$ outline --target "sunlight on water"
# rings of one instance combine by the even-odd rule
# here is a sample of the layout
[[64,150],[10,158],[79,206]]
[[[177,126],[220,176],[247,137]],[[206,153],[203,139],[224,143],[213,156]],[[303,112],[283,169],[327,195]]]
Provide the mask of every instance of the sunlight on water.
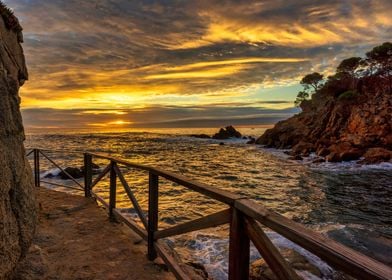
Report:
[[[392,206],[392,177],[390,168],[369,168],[332,165],[310,166],[287,160],[282,152],[264,149],[258,146],[245,144],[246,140],[226,140],[224,145],[218,145],[221,141],[190,138],[185,134],[202,133],[212,134],[217,129],[183,130],[169,130],[152,133],[143,132],[103,133],[31,134],[27,136],[26,146],[60,150],[64,149],[105,153],[137,163],[155,166],[187,176],[192,179],[223,189],[248,196],[287,217],[326,234],[343,243],[387,263],[392,264]],[[161,228],[187,221],[224,209],[224,205],[204,196],[162,179],[160,185],[160,224]],[[210,273],[216,273],[216,279],[222,279],[227,267],[227,228],[222,227],[206,231],[184,235],[168,241],[182,256],[195,262],[203,263]],[[143,210],[147,211],[148,183],[148,173],[121,167]],[[63,167],[72,166],[80,167],[83,163],[82,155],[48,152],[48,155]],[[124,190],[119,185],[117,206],[132,216],[137,216]],[[108,201],[108,178],[97,186],[98,193]],[[244,134],[255,136],[261,135],[265,128],[244,128],[239,130]],[[51,164],[41,158],[42,176],[55,170]],[[95,163],[104,168],[109,162],[96,159]],[[72,181],[68,180],[64,181],[54,178],[49,180],[72,185]],[[285,244],[281,237],[274,235],[274,240]]]

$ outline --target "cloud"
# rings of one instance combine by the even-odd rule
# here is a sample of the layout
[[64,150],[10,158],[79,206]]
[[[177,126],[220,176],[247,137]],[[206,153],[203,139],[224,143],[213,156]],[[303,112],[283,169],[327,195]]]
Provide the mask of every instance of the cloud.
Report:
[[[283,91],[279,97],[291,103],[296,94],[292,87],[308,72],[318,71],[327,75],[333,72],[340,60],[347,57],[362,55],[372,47],[390,39],[392,31],[391,0],[341,0],[265,1],[244,0],[157,1],[100,0],[94,1],[72,0],[6,0],[7,4],[14,9],[24,28],[24,48],[31,78],[21,90],[24,109],[41,108],[91,110],[97,109],[126,110],[174,104],[184,106],[194,105],[255,103],[269,101],[258,93],[264,88],[279,88]],[[263,104],[276,109],[277,104]],[[272,102],[277,97],[269,97]]]

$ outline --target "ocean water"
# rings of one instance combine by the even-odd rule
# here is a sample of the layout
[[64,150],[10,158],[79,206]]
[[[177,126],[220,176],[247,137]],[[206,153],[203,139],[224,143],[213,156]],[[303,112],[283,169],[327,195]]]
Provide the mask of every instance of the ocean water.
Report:
[[[370,166],[363,166],[354,162],[339,164],[312,164],[310,158],[300,162],[290,161],[282,151],[264,148],[257,145],[247,145],[245,140],[227,140],[223,141],[191,138],[188,134],[197,133],[213,134],[217,128],[206,129],[172,129],[168,130],[94,133],[79,132],[45,133],[27,134],[26,145],[27,149],[35,147],[51,150],[87,151],[105,153],[137,163],[154,166],[178,173],[207,184],[240,194],[246,195],[269,208],[312,229],[322,233],[346,245],[392,266],[392,164],[388,163]],[[227,273],[228,229],[226,225],[217,228],[200,231],[167,239],[167,243],[174,248],[184,260],[202,264],[214,279],[226,279]],[[160,183],[159,218],[159,228],[165,228],[225,209],[224,205],[197,193],[162,179]],[[272,231],[268,231],[268,235],[278,247],[295,249],[321,270],[323,279],[336,279],[336,273],[321,260]],[[146,213],[147,207],[148,173],[121,167],[142,208]],[[65,152],[45,152],[62,167],[83,165],[82,154],[72,154]],[[137,217],[126,194],[119,183],[117,197],[117,206],[132,217]],[[58,174],[58,170],[49,162],[41,158],[41,178],[49,173]],[[257,137],[262,134],[265,128],[239,128],[243,134]],[[103,197],[108,200],[108,178],[94,188]],[[74,182],[53,177],[45,180],[72,186]],[[257,251],[252,247],[251,254],[252,261],[259,257]],[[94,160],[103,169],[108,162],[102,160]],[[74,192],[60,187],[46,186],[60,190]],[[306,272],[299,272],[305,276]]]

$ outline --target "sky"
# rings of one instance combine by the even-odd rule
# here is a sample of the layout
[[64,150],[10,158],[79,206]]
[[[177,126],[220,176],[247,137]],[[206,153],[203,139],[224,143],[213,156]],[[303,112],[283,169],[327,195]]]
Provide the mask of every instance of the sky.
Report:
[[388,0],[304,0],[300,1],[268,0],[261,1],[169,0],[156,1],[148,0],[99,0],[95,1],[79,0],[5,0],[6,4],[13,9],[24,29],[24,50],[30,75],[29,80],[21,89],[22,112],[27,130],[32,129],[84,128],[89,129],[152,127],[201,127],[206,126],[271,124],[288,117],[299,111],[293,107],[293,101],[300,88],[299,81],[305,74],[317,71],[327,76],[332,73],[342,59],[353,56],[361,56],[373,47],[391,39],[392,29],[392,1]]

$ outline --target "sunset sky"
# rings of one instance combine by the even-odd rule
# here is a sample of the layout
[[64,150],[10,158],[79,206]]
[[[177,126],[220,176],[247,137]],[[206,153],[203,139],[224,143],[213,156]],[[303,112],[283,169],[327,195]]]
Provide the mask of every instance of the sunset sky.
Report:
[[74,128],[208,126],[218,126],[226,124],[268,124],[289,116],[297,111],[293,107],[293,101],[300,87],[298,82],[303,75],[313,71],[318,71],[326,75],[330,74],[341,59],[356,55],[363,56],[366,51],[381,43],[392,40],[392,1],[349,0],[257,1],[183,1],[77,0],[5,0],[6,4],[14,10],[24,29],[24,48],[31,79],[21,89],[23,115],[27,129],[54,128],[65,127]]

